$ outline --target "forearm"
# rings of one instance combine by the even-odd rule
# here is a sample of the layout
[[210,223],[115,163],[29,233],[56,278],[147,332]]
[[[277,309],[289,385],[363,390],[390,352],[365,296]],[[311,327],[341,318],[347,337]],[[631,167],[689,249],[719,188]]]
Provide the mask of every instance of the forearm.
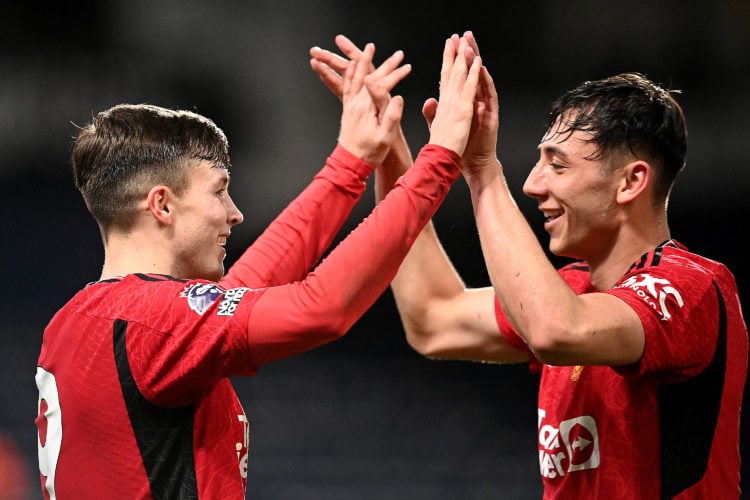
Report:
[[347,152],[344,148],[338,146],[327,160],[326,164],[305,189],[268,227],[263,233],[244,253],[229,271],[222,284],[253,287],[274,286],[302,279],[317,261],[339,231],[366,188],[366,179],[372,170],[371,166]]
[[[396,186],[362,223],[343,240],[302,283],[269,289],[256,306],[256,315],[274,318],[275,327],[286,332],[298,331],[298,351],[305,350],[343,335],[377,299],[388,286],[411,245],[444,198],[458,175],[457,164],[459,160],[455,154],[445,149],[432,146],[421,153],[416,165],[403,176]],[[251,329],[255,337],[273,337],[272,333],[257,332],[265,322],[256,316],[254,325]],[[278,357],[270,351],[263,359]]]
[[566,283],[561,279],[510,193],[499,164],[475,177],[467,177],[483,254],[491,281],[506,314],[515,328],[533,349],[545,349],[562,339],[560,332],[568,329],[574,319],[578,298]]
[[444,250],[431,220],[426,225],[408,253],[391,283],[391,288],[409,343],[420,352],[426,351],[431,337],[437,334],[441,327],[440,315],[442,303],[458,296],[466,290],[464,284]]
[[454,153],[441,147],[427,146],[420,154],[415,165],[402,176],[393,189],[356,230],[347,237],[346,243],[335,250],[338,262],[334,261],[333,254],[316,271],[332,271],[332,266],[357,268],[363,282],[371,283],[371,292],[365,294],[355,282],[348,283],[341,287],[343,302],[348,303],[359,297],[366,302],[374,301],[390,283],[416,239],[444,199],[457,176],[456,166],[459,160]]
[[397,138],[392,145],[382,165],[376,169],[375,183],[374,187],[376,203],[379,203],[394,186],[399,177],[403,175],[412,165],[413,161],[409,147],[401,128],[399,128]]
[[[464,284],[444,251],[436,233],[433,223],[429,220],[412,246],[391,283],[391,287],[409,343],[420,352],[428,352],[431,338],[435,336],[440,328],[438,315],[433,314],[440,310],[440,301],[447,300],[458,295],[464,291]],[[376,170],[375,194],[377,203],[381,201],[394,186],[399,177],[409,169],[412,163],[411,154],[402,132],[400,139],[395,142],[382,166]]]

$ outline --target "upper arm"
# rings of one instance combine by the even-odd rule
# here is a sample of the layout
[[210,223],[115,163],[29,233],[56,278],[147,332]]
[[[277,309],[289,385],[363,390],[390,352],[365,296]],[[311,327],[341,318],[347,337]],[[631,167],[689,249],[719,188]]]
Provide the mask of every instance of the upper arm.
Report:
[[596,365],[619,366],[635,363],[641,359],[645,345],[645,337],[643,325],[639,316],[633,308],[617,296],[600,292],[577,295],[578,307],[571,310],[566,319],[559,318],[553,322],[543,323],[547,330],[547,334],[533,336],[532,347],[542,362],[555,365]]
[[421,318],[408,318],[402,313],[403,322],[409,344],[417,351],[428,357],[446,359],[458,359],[491,362],[520,362],[529,360],[529,352],[514,348],[499,330],[494,308],[495,294],[491,287],[475,289],[465,289],[448,297],[433,298],[426,303]]

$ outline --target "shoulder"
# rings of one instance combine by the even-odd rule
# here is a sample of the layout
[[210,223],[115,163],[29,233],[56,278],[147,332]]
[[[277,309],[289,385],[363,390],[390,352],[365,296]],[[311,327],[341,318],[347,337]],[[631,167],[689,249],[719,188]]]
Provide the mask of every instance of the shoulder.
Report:
[[141,322],[150,317],[163,317],[187,308],[201,312],[224,292],[216,283],[197,280],[187,280],[159,274],[135,273],[124,276],[101,280],[90,284],[81,291],[75,299],[81,312],[94,316],[106,317]]
[[698,316],[715,321],[719,298],[737,294],[737,287],[731,272],[723,264],[691,252],[685,247],[675,241],[670,241],[643,255],[609,292],[629,301],[633,305],[638,304],[645,305],[663,321],[668,320],[674,316],[681,316],[693,322]]
[[645,274],[668,280],[675,285],[680,284],[694,289],[707,288],[714,286],[737,288],[732,273],[724,264],[704,256],[689,251],[685,246],[674,240],[670,241],[645,254],[631,268],[624,278],[623,282],[634,281],[632,276]]
[[567,264],[559,269],[558,272],[567,284],[578,294],[593,290],[590,281],[590,271],[586,262],[578,261]]

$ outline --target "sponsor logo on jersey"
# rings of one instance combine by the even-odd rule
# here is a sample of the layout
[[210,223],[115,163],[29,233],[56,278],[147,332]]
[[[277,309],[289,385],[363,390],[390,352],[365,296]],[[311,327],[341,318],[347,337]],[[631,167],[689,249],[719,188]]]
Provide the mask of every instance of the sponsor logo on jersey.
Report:
[[659,314],[662,321],[666,321],[670,319],[672,315],[668,307],[668,303],[670,306],[683,307],[684,301],[678,290],[666,279],[656,278],[646,273],[642,273],[628,278],[621,283],[617,288],[630,288]]
[[194,283],[186,287],[179,296],[187,299],[190,309],[201,315],[221,296],[225,293],[222,288],[215,284],[198,283]]
[[229,289],[224,292],[224,296],[219,305],[217,313],[218,316],[232,316],[234,313],[241,299],[250,288],[239,287],[237,288]]
[[216,284],[194,283],[181,292],[180,297],[187,299],[190,308],[201,316],[217,299],[222,298],[218,306],[216,314],[219,316],[232,316],[234,313],[241,299],[250,288],[241,287],[224,290]]
[[561,477],[571,472],[598,468],[600,464],[599,439],[596,421],[590,416],[582,416],[561,421],[557,427],[543,422],[546,415],[545,410],[538,409],[539,421],[538,437],[539,449],[539,461],[541,476],[548,478]]

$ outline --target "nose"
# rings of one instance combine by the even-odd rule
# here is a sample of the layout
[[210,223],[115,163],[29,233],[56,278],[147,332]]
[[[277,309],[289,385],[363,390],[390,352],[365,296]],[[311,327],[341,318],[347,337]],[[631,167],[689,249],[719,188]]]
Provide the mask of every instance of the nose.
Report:
[[543,173],[543,168],[539,162],[532,169],[525,181],[523,187],[523,192],[528,196],[534,198],[539,198],[545,195],[546,189],[546,185]]
[[244,219],[242,212],[238,208],[231,197],[227,195],[227,201],[228,199],[227,208],[227,220],[230,225],[236,225],[241,223]]

